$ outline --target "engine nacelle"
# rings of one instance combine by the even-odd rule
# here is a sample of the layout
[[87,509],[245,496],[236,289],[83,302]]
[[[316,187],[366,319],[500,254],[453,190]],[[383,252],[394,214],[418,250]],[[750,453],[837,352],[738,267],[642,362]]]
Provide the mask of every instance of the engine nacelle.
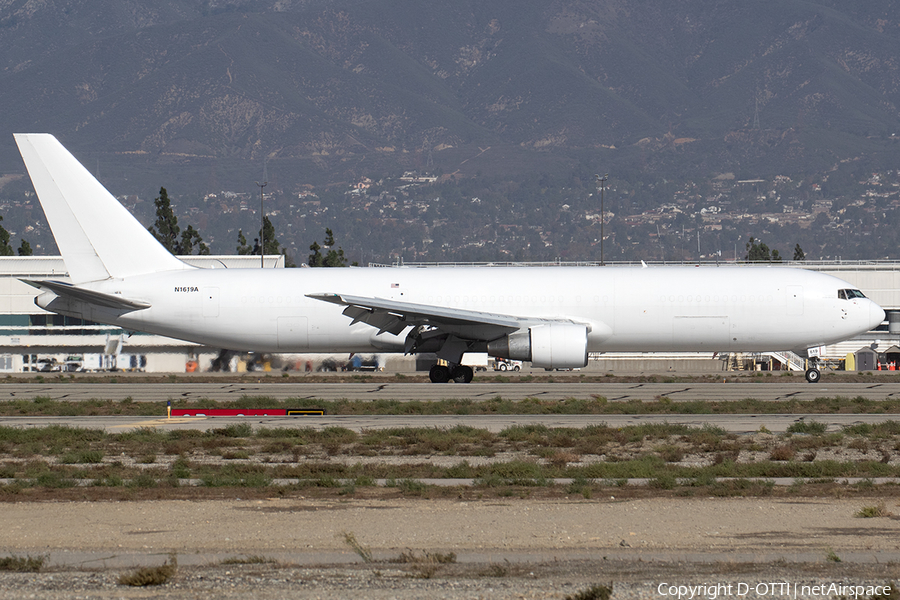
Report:
[[509,359],[531,361],[534,367],[543,368],[581,368],[586,366],[588,361],[587,350],[587,339],[588,329],[586,325],[562,323],[549,323],[532,327],[527,330],[518,331],[488,343],[487,350],[490,355]]

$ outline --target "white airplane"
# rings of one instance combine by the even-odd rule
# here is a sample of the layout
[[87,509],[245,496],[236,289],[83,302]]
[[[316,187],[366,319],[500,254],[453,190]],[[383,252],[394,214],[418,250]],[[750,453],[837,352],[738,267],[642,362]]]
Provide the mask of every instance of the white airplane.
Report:
[[[60,314],[233,350],[269,352],[434,352],[449,366],[437,365],[429,373],[433,382],[471,382],[473,371],[460,363],[463,352],[488,352],[491,356],[529,361],[538,368],[584,368],[590,351],[795,351],[808,356],[807,349],[842,341],[881,325],[885,311],[846,282],[828,275],[792,268],[766,267],[525,267],[202,269],[189,266],[171,254],[50,134],[15,134],[15,139],[67,267],[69,280],[28,281],[45,292],[34,300],[39,307]],[[820,374],[813,356],[806,379],[817,382]]]

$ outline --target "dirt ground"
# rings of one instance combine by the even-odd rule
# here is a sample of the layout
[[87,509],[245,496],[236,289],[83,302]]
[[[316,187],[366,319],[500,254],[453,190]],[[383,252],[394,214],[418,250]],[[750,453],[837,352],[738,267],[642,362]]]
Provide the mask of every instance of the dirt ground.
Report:
[[[890,498],[883,507],[887,517],[856,518],[861,508],[886,502],[880,499],[812,498],[647,498],[622,500],[614,497],[560,501],[518,499],[481,501],[405,499],[315,499],[298,496],[287,498],[183,501],[4,503],[0,509],[0,555],[47,557],[41,573],[0,573],[0,598],[243,598],[577,598],[597,584],[613,585],[613,598],[668,598],[666,585],[731,584],[736,598],[739,582],[748,585],[742,597],[775,597],[774,589],[759,589],[763,582],[882,585],[900,578],[900,503]],[[116,583],[121,574],[142,565],[160,565],[176,556],[179,570],[169,582],[159,587],[131,588]],[[815,594],[798,586],[795,597],[830,597],[843,594]]]

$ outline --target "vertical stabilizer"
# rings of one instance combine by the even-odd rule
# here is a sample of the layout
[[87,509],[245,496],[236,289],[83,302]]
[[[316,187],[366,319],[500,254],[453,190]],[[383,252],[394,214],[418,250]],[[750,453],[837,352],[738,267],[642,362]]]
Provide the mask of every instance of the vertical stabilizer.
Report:
[[167,250],[50,134],[14,134],[19,149],[71,278],[73,284],[157,272],[192,268],[175,257]]

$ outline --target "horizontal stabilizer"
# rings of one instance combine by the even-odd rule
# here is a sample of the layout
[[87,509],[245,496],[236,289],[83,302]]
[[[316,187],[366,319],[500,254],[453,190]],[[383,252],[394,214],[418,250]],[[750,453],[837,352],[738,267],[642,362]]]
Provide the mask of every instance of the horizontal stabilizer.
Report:
[[149,308],[150,304],[139,301],[127,299],[121,296],[103,293],[75,286],[64,282],[48,280],[31,280],[21,279],[21,281],[36,288],[52,292],[58,296],[108,308],[131,311]]

